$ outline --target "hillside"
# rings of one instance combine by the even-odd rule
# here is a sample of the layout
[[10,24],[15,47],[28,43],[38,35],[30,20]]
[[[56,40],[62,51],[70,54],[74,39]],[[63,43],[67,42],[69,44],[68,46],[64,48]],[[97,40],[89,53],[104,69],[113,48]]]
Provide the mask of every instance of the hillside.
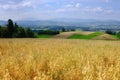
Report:
[[98,40],[118,40],[116,38],[111,35],[107,34],[105,34],[98,36],[93,38],[93,39]]
[[75,31],[71,32],[63,32],[59,34],[52,37],[52,38],[56,38],[60,39],[58,38],[63,39],[88,39],[101,40],[116,40],[118,39],[112,36],[112,35],[101,32],[96,32],[82,31]]
[[119,76],[120,70],[120,41],[116,41],[86,40],[78,40],[60,39],[0,39],[0,80],[89,80],[119,80],[120,78],[120,74]]
[[72,32],[63,32],[59,34],[54,36],[53,38],[61,38],[66,39],[74,34],[78,34],[87,35],[95,32],[82,31],[74,31]]

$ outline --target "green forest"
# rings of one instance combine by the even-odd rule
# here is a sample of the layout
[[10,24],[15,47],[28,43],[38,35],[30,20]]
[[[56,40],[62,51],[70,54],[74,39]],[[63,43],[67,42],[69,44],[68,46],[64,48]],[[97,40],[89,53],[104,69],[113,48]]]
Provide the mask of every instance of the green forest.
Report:
[[13,24],[15,23],[10,19],[9,18],[7,25],[5,26],[0,26],[0,38],[33,38],[34,36],[34,34],[30,28],[25,28],[24,30],[24,28],[17,25],[17,23]]

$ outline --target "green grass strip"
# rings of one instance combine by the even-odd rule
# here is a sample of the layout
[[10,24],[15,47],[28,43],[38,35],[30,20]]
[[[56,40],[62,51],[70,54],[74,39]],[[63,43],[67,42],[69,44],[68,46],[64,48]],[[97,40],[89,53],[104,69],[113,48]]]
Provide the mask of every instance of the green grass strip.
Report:
[[97,32],[87,35],[75,34],[74,34],[67,39],[91,39],[95,37],[99,36],[103,34],[102,32]]

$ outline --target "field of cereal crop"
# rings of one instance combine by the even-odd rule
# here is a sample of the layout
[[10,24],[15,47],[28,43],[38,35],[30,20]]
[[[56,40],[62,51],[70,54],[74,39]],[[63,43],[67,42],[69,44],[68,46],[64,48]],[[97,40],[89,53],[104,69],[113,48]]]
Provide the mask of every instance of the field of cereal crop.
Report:
[[0,80],[119,80],[120,78],[120,41],[114,41],[94,40],[82,40],[56,39],[0,39]]

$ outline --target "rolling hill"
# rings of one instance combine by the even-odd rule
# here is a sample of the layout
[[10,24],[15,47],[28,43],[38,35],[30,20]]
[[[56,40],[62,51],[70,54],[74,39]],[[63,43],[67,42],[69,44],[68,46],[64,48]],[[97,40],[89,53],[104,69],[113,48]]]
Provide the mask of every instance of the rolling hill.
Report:
[[66,39],[87,39],[100,40],[117,40],[117,38],[116,38],[111,35],[104,33],[99,32],[95,32],[81,31],[77,31],[75,32],[63,32],[57,35],[53,36],[53,38],[57,38]]

